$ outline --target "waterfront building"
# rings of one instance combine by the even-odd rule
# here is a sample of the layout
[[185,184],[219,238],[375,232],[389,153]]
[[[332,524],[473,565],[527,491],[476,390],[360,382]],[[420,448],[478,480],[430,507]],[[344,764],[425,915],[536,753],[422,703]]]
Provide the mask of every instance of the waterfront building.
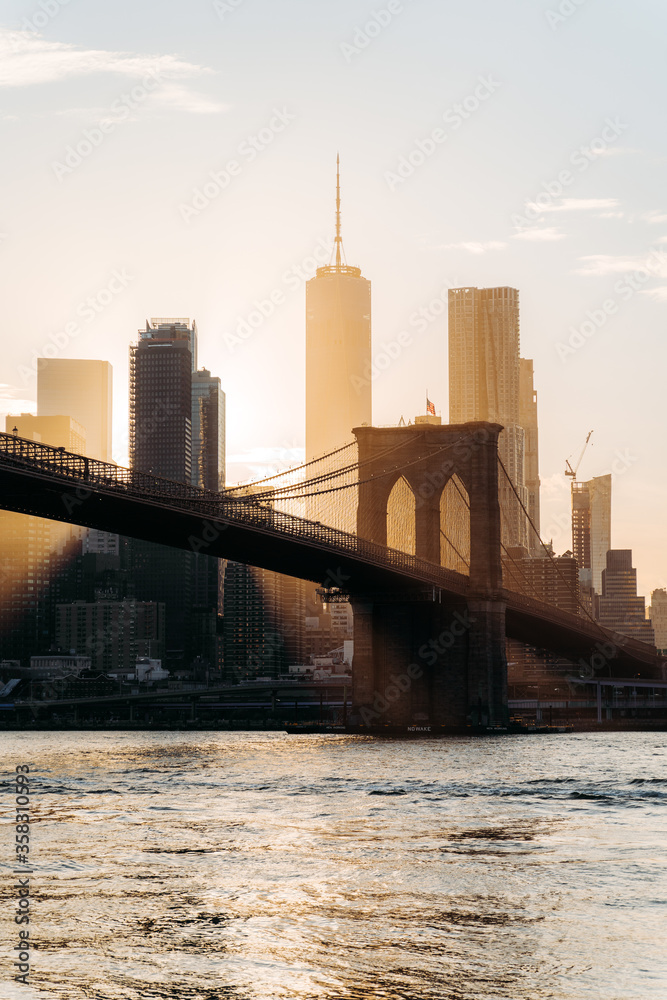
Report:
[[305,592],[303,581],[277,573],[229,561],[226,565],[224,592],[224,667],[226,679],[232,682],[266,676],[276,677],[285,671],[289,663],[301,663],[304,659]]
[[[0,656],[19,660],[26,666],[31,655],[47,651],[54,643],[55,607],[57,602],[72,597],[71,563],[80,550],[82,530],[61,522],[0,510]],[[82,451],[86,446],[85,428],[75,419],[67,415],[37,416],[30,414],[6,416],[6,432],[70,451]]]
[[81,655],[89,657],[95,671],[107,673],[114,671],[131,669],[138,656],[153,656],[161,658],[164,650],[165,628],[165,605],[160,603],[129,600],[107,600],[102,599],[89,603],[81,601],[57,605],[56,641],[59,648],[75,650]]
[[653,591],[651,595],[651,604],[648,611],[648,617],[650,618],[654,631],[656,647],[663,653],[667,652],[667,590],[661,588]]
[[612,550],[606,552],[606,564],[601,576],[601,594],[595,596],[596,616],[602,625],[612,631],[655,645],[655,637],[651,621],[646,618],[645,598],[637,595],[636,569],[632,565],[632,550]]

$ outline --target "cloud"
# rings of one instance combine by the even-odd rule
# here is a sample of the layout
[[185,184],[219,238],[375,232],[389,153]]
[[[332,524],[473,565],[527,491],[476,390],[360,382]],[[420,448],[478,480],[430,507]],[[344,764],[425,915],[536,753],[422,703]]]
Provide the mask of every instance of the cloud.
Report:
[[12,399],[19,395],[23,390],[18,387],[8,383],[0,383],[0,398],[5,399]]
[[[194,114],[219,114],[229,110],[230,105],[224,104],[198,92],[177,84],[166,83],[147,96],[141,111],[141,118],[147,117],[147,108],[159,113],[167,109]],[[76,107],[60,109],[55,113],[59,116],[77,119],[86,124],[96,124],[105,120],[120,123],[125,123],[139,120],[139,113],[129,112],[128,106],[123,103],[122,107],[104,106]]]
[[570,495],[570,480],[562,474],[558,473],[554,473],[550,476],[540,476],[540,485],[542,494],[550,499],[557,498]]
[[[20,413],[24,413],[28,412],[32,413],[36,413],[36,401],[33,399],[27,399],[21,398],[21,394],[26,390],[13,385],[5,383],[0,383],[0,416],[4,417],[8,415],[16,416]],[[5,431],[5,422],[3,418],[0,422],[0,431]]]
[[566,235],[554,227],[547,227],[543,228],[527,229],[514,234],[512,238],[528,241],[544,242],[560,240],[566,238]]
[[583,262],[581,267],[575,269],[573,273],[585,276],[604,276],[612,274],[639,271],[647,271],[655,276],[667,277],[667,254],[656,251],[652,254],[639,256],[590,255],[578,258]]
[[156,92],[150,102],[154,105],[194,114],[219,114],[229,110],[230,105],[224,104],[214,100],[206,95],[175,84],[165,84]]
[[123,52],[79,48],[72,44],[49,41],[29,31],[11,31],[0,28],[0,87],[20,87],[60,81],[74,77],[87,76],[100,73],[115,73],[126,77],[138,79],[151,74],[160,78],[186,78],[213,73],[210,69],[182,60],[173,55],[139,55]]
[[539,205],[536,203],[529,203],[526,207],[542,214],[553,212],[592,211],[610,210],[618,208],[619,204],[618,200],[614,198],[598,199],[563,198],[561,201],[555,201],[548,204]]
[[465,241],[465,242],[445,244],[439,246],[433,249],[462,249],[472,254],[483,254],[489,251],[503,249],[508,245],[504,242],[498,241],[484,241],[480,242],[472,241]]
[[659,224],[667,222],[667,214],[658,210],[651,210],[641,215],[640,218],[650,224]]

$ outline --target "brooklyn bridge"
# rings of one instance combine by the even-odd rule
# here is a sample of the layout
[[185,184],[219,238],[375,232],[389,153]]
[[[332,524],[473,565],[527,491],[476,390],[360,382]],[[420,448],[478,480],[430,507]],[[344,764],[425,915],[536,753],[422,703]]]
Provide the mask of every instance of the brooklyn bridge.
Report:
[[664,665],[653,647],[602,628],[573,592],[570,611],[539,598],[522,553],[533,552],[560,570],[549,547],[543,543],[498,453],[501,425],[479,422],[458,425],[356,428],[352,442],[321,458],[253,483],[214,492],[96,460],[8,434],[0,434],[0,505],[3,509],[121,534],[244,563],[315,582],[325,602],[349,600],[354,608],[354,655],[351,718],[405,727],[423,722],[448,727],[505,725],[507,718],[507,638],[556,654],[572,666],[572,672],[591,677],[601,669],[609,676],[661,678]]

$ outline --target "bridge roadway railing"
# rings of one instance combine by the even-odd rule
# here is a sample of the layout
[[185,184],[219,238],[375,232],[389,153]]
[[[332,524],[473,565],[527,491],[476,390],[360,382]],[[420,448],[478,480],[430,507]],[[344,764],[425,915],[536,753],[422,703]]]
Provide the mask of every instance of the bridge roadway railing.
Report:
[[9,434],[0,434],[0,468],[18,468],[51,477],[61,484],[84,489],[97,489],[116,493],[128,499],[157,503],[162,506],[197,514],[216,522],[229,522],[307,542],[311,545],[350,556],[380,567],[395,570],[420,582],[465,595],[470,587],[466,576],[416,557],[325,525],[276,510],[268,503],[261,503],[249,496],[240,497],[231,490],[217,493],[201,488],[83,456]]

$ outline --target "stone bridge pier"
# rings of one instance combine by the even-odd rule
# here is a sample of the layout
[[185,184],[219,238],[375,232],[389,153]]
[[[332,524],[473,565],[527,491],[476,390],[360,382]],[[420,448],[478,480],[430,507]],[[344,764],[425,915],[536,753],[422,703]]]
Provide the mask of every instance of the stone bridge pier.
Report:
[[502,593],[501,530],[498,491],[498,436],[502,428],[496,424],[478,422],[461,425],[355,429],[359,447],[360,477],[358,517],[358,536],[387,545],[387,508],[391,491],[402,476],[414,494],[414,555],[441,565],[441,497],[448,481],[455,474],[467,491],[470,507],[469,546],[469,583],[461,595],[415,586],[414,591],[350,595],[354,611],[353,722],[373,726],[443,726],[461,730],[468,726],[507,724],[507,667],[505,649],[505,606]]

